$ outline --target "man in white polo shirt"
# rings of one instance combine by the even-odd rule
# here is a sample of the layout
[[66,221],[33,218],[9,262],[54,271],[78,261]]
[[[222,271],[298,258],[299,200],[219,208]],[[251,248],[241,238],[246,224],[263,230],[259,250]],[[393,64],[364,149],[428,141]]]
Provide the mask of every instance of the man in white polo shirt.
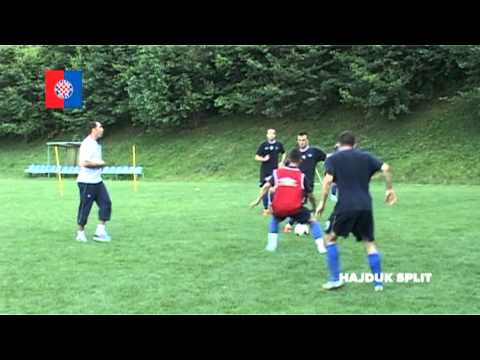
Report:
[[80,170],[77,179],[78,186],[80,191],[80,202],[77,219],[78,229],[76,240],[83,242],[87,241],[84,230],[93,203],[96,202],[99,209],[99,222],[93,239],[97,241],[106,242],[112,240],[106,231],[105,226],[106,222],[110,220],[112,204],[107,190],[103,182],[101,174],[105,163],[102,159],[102,149],[96,140],[103,136],[104,129],[101,123],[92,121],[89,125],[90,134],[84,139],[80,147],[79,156],[79,162]]

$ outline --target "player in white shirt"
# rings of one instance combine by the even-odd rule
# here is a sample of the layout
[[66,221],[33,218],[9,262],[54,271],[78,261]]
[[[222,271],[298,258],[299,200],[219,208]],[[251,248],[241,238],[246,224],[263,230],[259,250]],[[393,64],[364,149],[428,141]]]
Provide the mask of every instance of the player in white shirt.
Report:
[[76,240],[83,242],[88,242],[84,230],[90,211],[94,202],[96,202],[99,209],[99,222],[93,239],[97,241],[106,242],[111,240],[105,228],[106,222],[110,220],[112,205],[109,195],[101,176],[105,163],[102,159],[102,149],[96,140],[103,136],[104,129],[101,123],[92,121],[89,125],[90,134],[85,138],[81,144],[79,154],[79,162],[80,170],[77,178],[77,182],[80,192],[80,202],[77,219],[78,229]]

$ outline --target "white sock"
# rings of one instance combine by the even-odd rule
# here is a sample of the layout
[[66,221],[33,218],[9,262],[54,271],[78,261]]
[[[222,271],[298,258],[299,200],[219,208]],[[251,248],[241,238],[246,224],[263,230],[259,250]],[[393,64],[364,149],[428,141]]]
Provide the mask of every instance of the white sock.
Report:
[[323,238],[317,238],[319,239],[315,239],[315,242],[317,246],[317,249],[321,250],[325,250],[326,249],[325,246]]
[[105,226],[104,224],[98,224],[97,227],[96,234],[101,235],[105,234],[106,233]]
[[77,235],[81,235],[85,233],[84,230],[78,230],[77,233]]
[[268,240],[267,249],[271,251],[277,250],[276,249],[278,245],[278,233],[269,233],[268,236]]

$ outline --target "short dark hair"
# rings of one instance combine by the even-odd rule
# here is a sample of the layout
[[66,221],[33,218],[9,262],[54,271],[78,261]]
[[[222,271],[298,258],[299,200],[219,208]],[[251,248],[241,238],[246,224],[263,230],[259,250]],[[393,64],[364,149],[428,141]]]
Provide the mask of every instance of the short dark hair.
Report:
[[299,164],[302,160],[302,153],[297,149],[295,148],[291,150],[288,155],[288,160],[291,162]]
[[301,132],[300,132],[296,135],[299,136],[307,136],[308,138],[308,133],[303,131]]
[[92,129],[93,129],[97,128],[98,122],[96,121],[92,121],[88,123],[88,125],[87,130],[89,134],[91,133]]
[[355,144],[355,137],[351,131],[349,130],[348,130],[341,133],[338,138],[338,142],[342,145],[354,146]]

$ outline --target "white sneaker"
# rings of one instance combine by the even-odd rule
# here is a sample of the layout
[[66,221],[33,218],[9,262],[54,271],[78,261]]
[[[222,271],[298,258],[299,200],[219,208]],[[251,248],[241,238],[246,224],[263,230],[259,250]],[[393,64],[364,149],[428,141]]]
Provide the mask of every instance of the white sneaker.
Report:
[[374,291],[383,291],[383,285],[375,285],[374,287]]
[[343,286],[344,286],[344,282],[341,280],[337,280],[339,281],[329,281],[326,283],[322,285],[322,288],[326,290],[332,290],[337,289]]
[[323,239],[319,239],[318,241],[315,241],[317,248],[317,249],[320,254],[324,254],[327,253],[327,250],[324,244]]
[[109,242],[111,241],[111,237],[106,233],[105,233],[101,235],[97,234],[95,234],[93,239],[96,241],[101,242]]
[[87,242],[87,239],[84,232],[77,232],[76,240],[80,242]]

